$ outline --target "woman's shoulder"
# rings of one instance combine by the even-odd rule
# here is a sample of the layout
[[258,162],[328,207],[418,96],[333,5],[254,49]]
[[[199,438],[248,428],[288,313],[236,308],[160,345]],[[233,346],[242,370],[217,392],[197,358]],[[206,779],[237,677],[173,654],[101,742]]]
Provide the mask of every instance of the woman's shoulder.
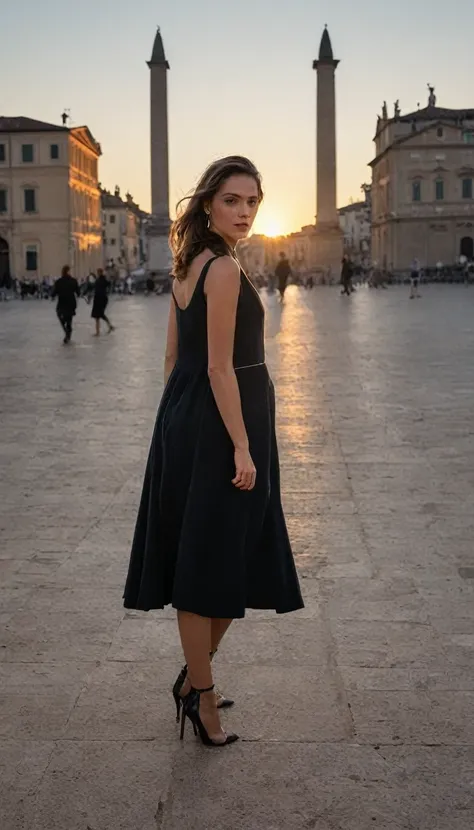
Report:
[[207,261],[209,265],[206,277],[205,289],[207,293],[210,290],[227,288],[231,289],[240,286],[240,279],[241,271],[240,266],[231,255],[213,255]]

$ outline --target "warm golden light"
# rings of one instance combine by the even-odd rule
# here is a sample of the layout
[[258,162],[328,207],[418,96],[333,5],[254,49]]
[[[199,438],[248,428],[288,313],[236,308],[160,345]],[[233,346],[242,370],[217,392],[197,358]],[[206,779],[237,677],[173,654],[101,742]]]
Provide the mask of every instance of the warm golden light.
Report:
[[283,235],[283,231],[281,225],[275,220],[269,220],[263,224],[262,231],[261,231],[265,236],[273,238]]
[[285,235],[289,231],[285,231],[284,222],[277,212],[270,209],[264,204],[261,208],[256,220],[253,231],[257,234],[261,234],[273,238]]

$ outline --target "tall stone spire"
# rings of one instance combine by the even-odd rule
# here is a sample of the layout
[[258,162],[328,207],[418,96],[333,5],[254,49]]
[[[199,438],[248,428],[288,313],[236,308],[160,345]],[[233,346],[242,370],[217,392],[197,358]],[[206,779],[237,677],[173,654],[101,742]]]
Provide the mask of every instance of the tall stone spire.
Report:
[[148,269],[155,274],[169,272],[171,260],[168,242],[168,235],[170,223],[169,212],[169,178],[168,131],[167,74],[170,65],[166,59],[160,28],[158,28],[154,42],[151,59],[147,63],[150,70],[150,108],[151,144],[151,187],[152,219],[149,226],[148,239]]
[[313,68],[317,73],[317,112],[316,159],[317,181],[316,258],[319,265],[334,272],[339,269],[342,256],[342,234],[337,211],[336,196],[337,163],[336,158],[336,117],[335,94],[335,71],[339,62],[334,56],[327,26],[322,33],[318,59],[313,62]]

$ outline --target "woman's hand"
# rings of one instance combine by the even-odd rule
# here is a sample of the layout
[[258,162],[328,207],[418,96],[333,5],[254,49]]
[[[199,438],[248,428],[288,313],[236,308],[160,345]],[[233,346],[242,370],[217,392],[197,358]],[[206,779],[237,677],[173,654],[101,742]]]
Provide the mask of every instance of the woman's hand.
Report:
[[256,469],[248,449],[242,449],[236,448],[234,456],[236,471],[236,475],[232,482],[233,485],[242,490],[251,490],[255,487],[256,477]]

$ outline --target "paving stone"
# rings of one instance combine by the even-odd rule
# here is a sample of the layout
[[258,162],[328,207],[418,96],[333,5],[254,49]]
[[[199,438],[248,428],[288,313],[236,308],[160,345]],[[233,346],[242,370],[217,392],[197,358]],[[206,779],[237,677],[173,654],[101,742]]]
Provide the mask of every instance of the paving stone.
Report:
[[80,692],[95,664],[65,662],[58,665],[47,664],[41,665],[30,663],[0,664],[0,737],[5,738],[24,738],[48,740],[61,737]]
[[411,750],[404,747],[384,747],[379,752],[371,747],[340,745],[240,743],[233,747],[232,776],[227,765],[210,753],[206,765],[198,764],[196,747],[186,747],[174,772],[170,797],[164,808],[164,826],[172,830],[185,826],[191,830],[204,830],[208,827],[224,825],[231,830],[240,830],[253,826],[268,830],[284,827],[295,830],[308,826],[320,830],[365,830],[373,826],[391,830],[429,830],[433,827],[442,830],[457,826],[457,830],[467,830],[473,815],[471,784],[473,769],[472,748],[423,748]]
[[348,696],[354,723],[357,741],[361,743],[380,744],[401,743],[435,745],[474,745],[474,723],[471,716],[474,703],[474,691],[468,691],[369,691],[365,689],[363,693],[349,692]]
[[9,740],[1,739],[0,744],[0,765],[1,787],[0,810],[0,825],[3,830],[28,830],[35,827],[36,805],[36,793],[47,768],[55,746],[54,741],[17,740]]
[[89,827],[107,830],[156,830],[167,797],[172,759],[172,748],[157,741],[89,741],[62,741],[57,744],[36,797],[34,830],[84,830]]

